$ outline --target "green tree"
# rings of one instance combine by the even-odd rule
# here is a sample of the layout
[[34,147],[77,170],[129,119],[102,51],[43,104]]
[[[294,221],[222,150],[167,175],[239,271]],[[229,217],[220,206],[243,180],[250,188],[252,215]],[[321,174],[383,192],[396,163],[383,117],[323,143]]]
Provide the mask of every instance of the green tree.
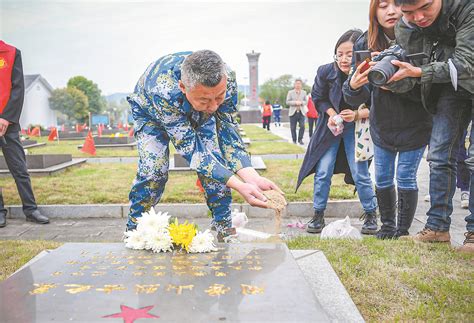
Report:
[[75,88],[67,88],[59,89],[55,89],[49,99],[50,105],[53,110],[59,111],[68,117],[69,121],[84,122],[88,117],[88,99],[86,95],[81,91]]
[[76,76],[68,80],[67,87],[70,88],[75,88],[83,92],[87,96],[88,100],[88,111],[94,114],[99,114],[103,112],[106,106],[106,103],[104,99],[101,95],[101,91],[98,86],[98,85],[93,82],[82,76]]
[[[281,104],[286,107],[286,99],[288,91],[294,88],[294,82],[296,78],[289,74],[285,74],[275,79],[271,79],[267,80],[264,84],[260,86],[260,92],[259,96],[265,100],[269,100],[273,103],[277,98]],[[303,89],[309,94],[311,89],[310,86],[303,82]]]

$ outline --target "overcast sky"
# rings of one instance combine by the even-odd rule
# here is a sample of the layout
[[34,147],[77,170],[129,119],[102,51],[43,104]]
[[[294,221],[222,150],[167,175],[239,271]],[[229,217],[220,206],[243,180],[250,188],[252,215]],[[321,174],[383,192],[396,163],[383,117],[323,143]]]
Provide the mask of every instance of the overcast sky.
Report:
[[355,27],[365,30],[368,25],[368,0],[256,1],[249,2],[237,1],[114,1],[102,0],[92,1],[0,0],[0,38],[22,50],[24,74],[41,74],[54,87],[64,87],[71,76],[82,75],[97,83],[105,96],[116,92],[130,92],[141,74],[151,62],[166,54],[186,50],[210,49],[216,51],[236,71],[239,84],[248,84],[248,62],[245,54],[253,50],[261,53],[259,63],[259,83],[284,74],[291,74],[312,83],[318,66],[331,61],[336,40],[346,30]]

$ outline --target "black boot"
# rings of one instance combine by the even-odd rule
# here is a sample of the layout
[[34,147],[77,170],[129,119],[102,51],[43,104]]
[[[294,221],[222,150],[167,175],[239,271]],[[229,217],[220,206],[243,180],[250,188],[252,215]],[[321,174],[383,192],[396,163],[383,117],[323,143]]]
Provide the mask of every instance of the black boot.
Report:
[[413,221],[417,206],[418,198],[418,190],[408,190],[398,189],[398,207],[397,228],[396,237],[405,236],[409,235],[408,231]]
[[376,237],[379,239],[391,239],[395,237],[396,231],[396,225],[395,221],[396,217],[396,197],[395,186],[390,187],[381,189],[376,189],[376,193],[380,215],[380,217],[382,224],[381,229],[377,232]]
[[315,209],[313,218],[309,221],[306,227],[306,231],[309,233],[320,233],[325,226],[324,215],[324,211],[320,211],[316,210]]
[[360,218],[360,220],[364,220],[364,224],[362,225],[361,232],[362,234],[373,235],[377,233],[378,226],[377,223],[377,215],[376,211],[371,211],[373,212],[364,212]]

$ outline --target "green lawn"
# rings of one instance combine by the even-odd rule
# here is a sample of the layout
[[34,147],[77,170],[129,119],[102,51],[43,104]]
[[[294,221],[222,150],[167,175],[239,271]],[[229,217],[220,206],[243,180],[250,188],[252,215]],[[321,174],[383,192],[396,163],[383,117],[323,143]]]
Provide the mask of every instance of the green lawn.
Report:
[[[77,147],[83,144],[84,140],[63,140],[51,142],[47,140],[47,135],[39,138],[30,138],[39,142],[45,142],[46,146],[34,148],[28,150],[28,154],[70,154],[74,157],[81,158],[108,157],[134,157],[138,156],[137,149],[97,149],[95,157],[81,152]],[[275,142],[275,140],[280,140],[281,138],[265,130],[254,125],[242,125],[246,132],[246,136],[252,140],[248,150],[252,155],[271,154],[289,154],[304,153],[304,148],[287,142]],[[170,148],[170,154],[177,153],[174,147],[171,143]]]
[[[422,245],[407,241],[380,241],[374,238],[366,238],[361,241],[339,240],[323,240],[311,237],[301,237],[288,242],[289,249],[318,249],[323,251],[364,318],[367,322],[439,322],[471,322],[474,314],[474,303],[471,298],[474,293],[474,273],[473,269],[474,255],[458,254],[446,245],[434,244]],[[0,282],[43,250],[57,248],[61,243],[49,241],[0,241]]]
[[322,240],[312,237],[300,237],[287,243],[291,249],[318,249],[323,251],[365,319],[372,322],[416,321],[469,322],[474,316],[474,303],[472,299],[474,292],[474,256],[457,253],[448,246],[439,244],[416,244],[412,241],[381,241],[374,238],[366,238],[361,241],[339,240]]
[[[116,203],[128,203],[128,194],[136,172],[136,165],[115,163],[105,164],[86,164],[81,167],[70,169],[63,173],[47,177],[32,177],[32,183],[38,204],[80,204],[97,203],[101,204]],[[311,176],[305,180],[297,194],[294,192],[298,173],[302,160],[266,160],[267,170],[260,173],[276,182],[286,193],[288,201],[312,201],[313,187],[313,181]],[[194,172],[171,172],[161,203],[204,203],[204,198],[195,185],[197,177]],[[343,175],[336,175],[333,179],[330,195],[330,199],[348,199],[355,198],[352,187],[343,183]],[[0,185],[3,189],[3,194],[6,205],[19,204],[20,202],[16,187],[12,178],[0,178]],[[234,201],[243,202],[240,196],[234,192]]]

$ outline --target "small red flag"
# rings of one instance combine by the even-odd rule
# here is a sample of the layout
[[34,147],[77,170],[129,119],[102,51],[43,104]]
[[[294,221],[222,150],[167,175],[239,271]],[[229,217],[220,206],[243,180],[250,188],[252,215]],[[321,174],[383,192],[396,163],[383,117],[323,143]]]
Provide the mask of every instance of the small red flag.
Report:
[[99,124],[98,129],[98,136],[101,137],[102,137],[102,126],[103,125]]
[[96,155],[96,150],[94,140],[91,131],[89,131],[84,143],[84,144],[81,150],[83,152],[92,155]]
[[53,141],[57,139],[58,139],[58,131],[56,127],[55,127],[51,128],[51,129],[50,133],[48,137],[48,141]]
[[128,135],[129,137],[133,137],[134,135],[134,129],[135,128],[131,127],[129,132]]
[[119,120],[117,127],[118,128],[120,129],[123,128],[123,123],[120,121]]
[[204,189],[201,182],[199,178],[198,178],[196,182],[196,186],[197,186],[200,192],[204,193]]
[[41,137],[40,127],[36,127],[31,131],[30,136],[33,137]]

